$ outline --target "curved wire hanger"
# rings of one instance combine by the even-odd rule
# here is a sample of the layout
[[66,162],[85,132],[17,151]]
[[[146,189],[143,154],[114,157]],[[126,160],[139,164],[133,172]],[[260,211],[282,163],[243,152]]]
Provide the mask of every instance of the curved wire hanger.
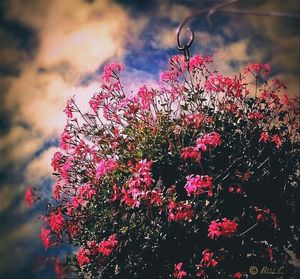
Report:
[[217,12],[228,13],[241,14],[261,16],[283,17],[296,18],[300,18],[300,14],[296,14],[280,12],[263,12],[251,10],[229,9],[225,9],[225,7],[229,6],[238,2],[240,0],[229,0],[222,3],[217,4],[207,8],[205,8],[194,14],[186,18],[182,21],[178,27],[176,32],[177,48],[179,51],[183,51],[186,61],[189,62],[190,57],[190,53],[189,49],[193,43],[195,35],[193,31],[188,27],[187,29],[190,34],[190,38],[188,42],[182,45],[181,44],[180,35],[183,28],[188,22],[195,18],[204,14],[206,14],[206,18],[207,22],[211,25],[212,24],[211,19],[212,15]]

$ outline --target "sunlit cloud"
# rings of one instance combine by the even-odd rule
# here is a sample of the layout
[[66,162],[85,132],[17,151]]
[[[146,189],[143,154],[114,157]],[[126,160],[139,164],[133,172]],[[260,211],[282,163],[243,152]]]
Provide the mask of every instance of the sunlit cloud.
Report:
[[[89,4],[82,1],[54,1],[44,6],[32,2],[12,1],[10,7],[10,16],[16,18],[38,30],[40,44],[34,59],[24,67],[20,77],[13,80],[5,101],[6,108],[17,108],[13,116],[15,122],[24,121],[46,137],[57,135],[62,129],[61,124],[65,122],[62,112],[65,102],[77,90],[80,79],[84,74],[96,71],[104,62],[110,60],[122,61],[127,49],[127,41],[129,37],[131,41],[137,40],[139,34],[146,23],[146,19],[132,20],[126,11],[110,1],[101,1],[94,4]],[[31,10],[32,14],[28,15],[20,12],[26,8]],[[80,91],[89,92],[89,88],[85,88]],[[33,7],[27,7],[28,3],[32,3]],[[39,71],[42,67],[43,71]]]

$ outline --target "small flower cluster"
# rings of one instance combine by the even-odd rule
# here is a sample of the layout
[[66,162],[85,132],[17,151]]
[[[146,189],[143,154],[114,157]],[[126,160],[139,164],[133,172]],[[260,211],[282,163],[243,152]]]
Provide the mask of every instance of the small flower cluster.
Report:
[[208,229],[208,237],[212,239],[213,239],[217,238],[221,236],[228,237],[232,235],[237,231],[238,225],[235,221],[228,220],[227,218],[223,218],[221,222],[212,221]]
[[189,196],[192,194],[196,196],[197,196],[203,193],[207,192],[210,197],[212,194],[212,187],[213,187],[212,183],[212,179],[211,177],[207,175],[203,176],[198,175],[194,176],[195,175],[191,175],[186,177],[187,181],[187,183],[185,186],[186,191]]
[[91,261],[90,257],[94,255],[102,255],[106,257],[108,257],[118,245],[117,234],[112,234],[114,235],[109,236],[108,240],[102,240],[99,244],[94,241],[88,241],[87,243],[87,247],[80,247],[77,253],[77,260],[80,267],[81,267],[86,264],[89,264]]

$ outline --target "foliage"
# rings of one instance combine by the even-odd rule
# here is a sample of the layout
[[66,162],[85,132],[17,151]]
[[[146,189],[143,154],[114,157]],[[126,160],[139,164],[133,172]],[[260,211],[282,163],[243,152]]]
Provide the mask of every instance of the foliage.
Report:
[[[83,278],[247,278],[249,266],[284,266],[286,275],[289,271],[289,251],[293,251],[298,233],[295,219],[299,172],[299,133],[298,112],[294,101],[285,96],[278,97],[285,86],[278,80],[266,81],[270,71],[269,65],[255,64],[248,65],[244,72],[233,77],[228,77],[210,70],[212,58],[196,55],[187,63],[182,56],[173,56],[170,60],[168,70],[162,73],[160,83],[152,88],[143,85],[136,94],[125,94],[119,74],[125,67],[121,64],[106,65],[102,78],[101,89],[90,101],[91,112],[82,112],[73,98],[68,101],[65,111],[69,119],[61,138],[60,151],[54,154],[52,164],[56,178],[53,194],[45,214],[41,237],[46,247],[65,245],[72,247],[74,252],[67,256],[66,266]],[[56,268],[62,275],[62,268]]]

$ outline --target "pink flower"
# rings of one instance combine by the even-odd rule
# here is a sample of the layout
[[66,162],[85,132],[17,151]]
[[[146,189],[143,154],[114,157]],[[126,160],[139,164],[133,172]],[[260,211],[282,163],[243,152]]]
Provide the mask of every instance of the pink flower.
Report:
[[212,252],[207,248],[208,249],[203,250],[202,254],[202,258],[200,262],[196,267],[198,271],[196,275],[196,276],[204,278],[206,278],[206,276],[205,269],[208,268],[212,267],[213,269],[218,263],[218,262],[214,257],[214,253]]
[[101,177],[105,175],[109,172],[117,168],[118,166],[117,161],[116,163],[115,159],[108,159],[106,160],[102,160],[97,164],[96,169],[96,179],[100,179]]
[[262,132],[260,135],[259,143],[260,142],[265,142],[270,141],[270,137],[268,133],[269,132]]
[[59,152],[55,152],[55,154],[54,154],[52,159],[51,164],[54,170],[55,171],[59,171],[61,167],[61,163],[62,165],[61,160],[63,159],[63,155]]
[[68,181],[69,176],[69,172],[71,169],[73,165],[73,162],[70,160],[73,158],[69,157],[68,159],[69,160],[65,162],[60,169],[61,174],[65,181]]
[[191,220],[193,215],[193,212],[190,204],[187,204],[183,201],[176,203],[172,201],[171,201],[168,206],[168,220],[169,222],[173,221],[178,222],[178,221]]
[[50,230],[45,228],[46,227],[42,227],[41,230],[40,237],[45,248],[46,249],[48,249],[50,246],[51,245],[49,235],[50,237]]
[[158,205],[156,206],[161,206],[162,204],[162,195],[161,191],[157,190],[152,190],[151,192],[151,196],[150,203],[153,204]]
[[211,148],[216,147],[222,144],[222,142],[220,134],[216,132],[212,132],[207,134],[206,134],[196,140],[197,146],[196,144],[196,148],[197,150],[201,150],[204,152],[206,151],[208,147]]
[[29,207],[32,207],[33,201],[33,191],[31,186],[28,186],[25,191],[24,198],[25,201]]
[[218,263],[214,257],[213,258],[214,254],[214,253],[209,250],[210,249],[205,249],[202,253],[203,256],[201,262],[200,261],[200,266],[208,267],[212,266],[210,267],[215,267]]
[[186,177],[187,181],[185,188],[189,197],[192,193],[193,194],[197,196],[203,193],[208,192],[209,195],[213,194],[212,193],[212,179],[211,177],[207,175],[203,176],[198,175],[194,176],[195,175],[191,175]]
[[271,69],[269,64],[261,64],[255,63],[257,64],[249,64],[245,69],[245,73],[250,72],[256,76],[261,75],[267,75],[269,74]]
[[210,56],[203,57],[199,54],[194,55],[196,56],[191,57],[189,64],[189,68],[190,70],[194,70],[196,68],[204,68],[206,67],[208,63],[212,62],[212,57]]
[[64,222],[64,218],[60,210],[56,213],[52,212],[48,218],[49,222],[49,223],[51,230],[55,232],[55,233],[59,233],[62,230]]
[[284,96],[283,94],[283,97],[281,101],[281,103],[285,105],[294,107],[296,100],[297,99],[293,99],[289,97],[289,96],[285,94]]
[[72,212],[72,209],[76,209],[80,206],[84,206],[83,207],[87,205],[87,201],[86,201],[80,196],[77,196],[73,197],[71,201],[70,209]]
[[55,263],[55,273],[58,279],[59,278],[63,275],[62,265],[61,267],[60,259],[57,257],[56,256]]
[[221,236],[221,233],[219,225],[216,221],[212,221],[210,225],[209,226],[208,233],[209,231],[208,236],[209,238],[213,239],[217,237]]
[[221,235],[225,237],[228,237],[235,233],[237,231],[238,225],[235,221],[228,220],[227,218],[223,218],[221,222],[218,224],[221,230]]
[[65,129],[60,138],[60,145],[59,143],[60,148],[67,150],[69,149],[70,145],[71,136],[70,135],[68,131],[66,130]]
[[90,262],[90,258],[88,256],[90,255],[90,251],[89,250],[82,247],[80,247],[78,252],[77,253],[77,259],[80,267],[86,263],[87,264],[91,263]]
[[219,93],[223,92],[227,95],[229,96],[242,97],[245,90],[244,91],[244,86],[239,79],[236,78],[226,77],[220,74],[212,74],[208,76],[208,77],[205,84],[205,89],[210,92],[215,93]]
[[104,70],[102,75],[102,79],[106,82],[110,82],[110,79],[113,77],[115,77],[116,71],[120,71],[125,69],[125,65],[124,64],[120,64],[116,63],[115,64],[111,64],[105,65]]
[[232,277],[233,278],[238,278],[238,279],[242,278],[243,274],[241,272],[237,272],[233,274]]
[[186,147],[181,149],[181,158],[186,159],[191,158],[196,160],[197,161],[201,160],[200,159],[200,153],[193,147]]
[[183,269],[182,271],[182,267],[183,263],[181,262],[176,265],[175,263],[173,274],[173,278],[174,277],[178,279],[182,279],[183,276],[184,278],[187,274]]
[[131,189],[135,189],[134,188],[146,191],[154,181],[151,174],[151,167],[153,163],[153,161],[148,161],[145,159],[140,161],[136,164],[130,168],[130,169],[133,174],[133,176],[129,179],[128,184]]
[[198,127],[203,123],[207,122],[208,119],[206,119],[205,115],[199,113],[195,113],[193,114],[184,116],[184,124],[187,125],[192,125],[196,128],[200,128]]
[[114,234],[110,236],[107,241],[105,240],[101,241],[98,247],[98,252],[104,255],[105,256],[109,256],[112,252],[114,248],[118,245],[117,237],[116,234]]
[[171,69],[175,68],[180,70],[181,72],[182,70],[187,68],[187,63],[184,56],[182,55],[174,55],[170,58],[169,62],[169,66]]
[[57,257],[56,256],[55,263],[55,270],[56,278],[62,278],[64,276],[63,271],[63,269],[59,258]]
[[268,254],[268,256],[271,262],[272,260],[273,262],[274,257],[273,252],[273,248],[271,247],[267,247],[266,250]]
[[104,100],[109,97],[109,93],[107,92],[103,92],[99,93],[95,93],[93,97],[90,99],[89,104],[93,111],[96,113],[98,112],[99,108],[103,101]]
[[167,82],[173,82],[177,81],[177,80],[181,73],[179,71],[175,70],[170,70],[168,71],[162,72],[160,77],[162,81]]
[[59,181],[56,181],[53,188],[53,197],[56,199],[60,199],[60,197],[61,185]]
[[141,105],[143,110],[149,110],[152,103],[153,103],[154,97],[154,92],[147,89],[147,88],[144,84],[144,86],[140,88],[138,92],[138,97],[139,95]]
[[237,194],[244,194],[244,192],[241,186],[239,185],[231,185],[229,188],[229,192],[233,193],[233,192]]
[[131,190],[126,190],[124,187],[121,191],[122,195],[121,202],[123,202],[127,205],[131,207],[137,207],[137,209],[140,205],[140,203],[138,199],[138,196],[135,192],[135,195],[133,195],[133,191],[130,189]]
[[120,193],[118,186],[117,185],[113,185],[112,189],[113,191],[113,197],[111,199],[112,202],[116,201],[119,197],[119,191]]
[[210,225],[209,226],[208,233],[208,237],[212,239],[213,239],[217,238],[221,236],[228,237],[235,233],[238,227],[238,224],[234,221],[228,220],[227,218],[223,218],[221,222],[212,221]]
[[92,197],[93,196],[96,194],[96,190],[92,188],[90,183],[86,183],[85,185],[80,187],[78,190],[79,194],[82,199],[90,200]]
[[251,112],[249,113],[248,114],[248,119],[253,120],[260,120],[264,118],[265,117],[262,113],[258,112]]
[[271,213],[270,209],[266,208],[261,209],[257,207],[254,208],[257,214],[257,220],[261,222],[265,222],[270,220],[275,228],[279,227],[278,226],[278,222],[277,217],[274,213]]
[[80,229],[78,225],[74,223],[70,222],[69,221],[68,227],[68,231],[71,236],[74,236],[80,232]]
[[67,102],[64,112],[65,112],[68,118],[72,118],[73,116],[72,112],[74,111],[74,99],[72,98],[70,98]]
[[278,134],[275,134],[272,138],[271,140],[276,144],[276,148],[279,149],[281,147],[282,143],[281,139]]

